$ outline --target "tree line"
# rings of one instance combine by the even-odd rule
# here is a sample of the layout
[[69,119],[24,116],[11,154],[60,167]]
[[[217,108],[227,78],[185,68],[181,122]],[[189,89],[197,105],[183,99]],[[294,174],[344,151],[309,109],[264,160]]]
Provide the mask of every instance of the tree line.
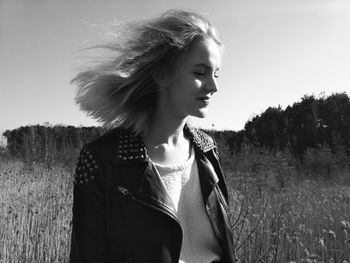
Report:
[[350,100],[348,95],[345,93],[336,93],[329,96],[321,96],[317,98],[313,95],[306,95],[299,101],[283,110],[281,106],[275,107],[270,107],[260,114],[245,123],[244,129],[237,132],[233,131],[214,131],[210,133],[216,140],[227,145],[231,152],[238,152],[248,145],[252,145],[256,148],[262,148],[270,150],[282,150],[289,149],[301,162],[307,149],[316,149],[323,146],[327,146],[332,152],[342,151],[350,156]]
[[36,125],[32,126],[26,126],[11,130],[7,130],[2,134],[7,140],[7,152],[12,156],[23,159],[29,162],[37,161],[50,162],[71,162],[77,155],[84,144],[102,135],[106,131],[101,127],[81,127],[57,125]]
[[[271,151],[278,150],[282,151],[287,149],[291,152],[302,162],[307,149],[315,149],[326,145],[333,152],[342,152],[349,156],[350,152],[350,98],[345,92],[333,94],[327,97],[323,95],[317,98],[312,95],[306,95],[297,102],[283,110],[281,106],[275,107],[270,107],[260,114],[247,121],[242,131],[223,131],[207,130],[215,139],[220,146],[228,150],[231,154],[242,151],[248,145],[258,148],[263,148]],[[8,130],[3,133],[7,140],[7,150],[11,155],[31,161],[69,161],[76,156],[83,144],[102,135],[106,130],[101,127],[80,127],[56,125],[37,125],[35,126],[27,126],[12,130]]]

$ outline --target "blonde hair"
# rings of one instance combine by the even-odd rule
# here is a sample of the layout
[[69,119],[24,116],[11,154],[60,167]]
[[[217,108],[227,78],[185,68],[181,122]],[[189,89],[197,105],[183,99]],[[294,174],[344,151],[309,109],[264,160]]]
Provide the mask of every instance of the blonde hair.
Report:
[[113,57],[101,62],[92,68],[79,73],[71,82],[78,85],[76,100],[81,109],[102,123],[107,128],[120,127],[126,129],[130,129],[137,134],[143,134],[147,131],[150,120],[156,104],[158,87],[153,79],[152,75],[156,70],[169,65],[181,54],[189,49],[195,40],[208,38],[214,40],[221,49],[222,45],[213,26],[202,16],[193,12],[177,10],[169,10],[157,18],[147,20],[115,25],[110,28],[114,37],[111,42],[93,47],[104,48],[115,53]]

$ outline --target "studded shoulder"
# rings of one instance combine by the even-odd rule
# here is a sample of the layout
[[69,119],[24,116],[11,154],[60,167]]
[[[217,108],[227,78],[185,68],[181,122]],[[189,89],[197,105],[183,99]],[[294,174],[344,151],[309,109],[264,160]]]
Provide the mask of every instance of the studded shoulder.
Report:
[[74,184],[80,184],[87,183],[95,179],[98,174],[98,172],[100,168],[95,156],[92,151],[88,149],[84,146],[81,151],[78,160],[75,171],[74,180]]
[[206,152],[216,148],[216,144],[214,140],[207,134],[199,129],[198,129],[187,124],[185,126],[185,132],[194,143],[195,146],[204,152]]
[[119,130],[117,134],[117,162],[132,163],[147,162],[148,160],[147,150],[146,149],[143,138],[142,136],[138,136],[131,132],[126,130]]

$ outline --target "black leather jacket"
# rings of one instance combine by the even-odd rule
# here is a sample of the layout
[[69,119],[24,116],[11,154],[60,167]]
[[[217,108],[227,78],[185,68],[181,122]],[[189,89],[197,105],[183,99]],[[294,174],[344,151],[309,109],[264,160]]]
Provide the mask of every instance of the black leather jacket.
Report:
[[[182,230],[174,211],[173,205],[166,192],[160,178],[156,174],[155,168],[148,158],[145,146],[141,137],[120,129],[116,129],[83,147],[76,168],[74,190],[72,240],[71,247],[70,262],[97,262],[178,263],[182,241]],[[235,262],[235,256],[228,214],[228,199],[226,186],[217,155],[215,143],[208,135],[197,129],[186,125],[184,129],[185,136],[189,138],[194,146],[204,204],[222,250],[222,257],[221,262],[228,263]]]

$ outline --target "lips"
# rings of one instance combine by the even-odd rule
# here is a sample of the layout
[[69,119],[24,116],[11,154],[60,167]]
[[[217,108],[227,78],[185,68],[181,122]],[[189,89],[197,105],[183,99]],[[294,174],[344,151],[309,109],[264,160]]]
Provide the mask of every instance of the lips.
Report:
[[210,101],[210,97],[204,96],[206,97],[200,97],[196,99],[206,104],[207,105],[208,105]]

